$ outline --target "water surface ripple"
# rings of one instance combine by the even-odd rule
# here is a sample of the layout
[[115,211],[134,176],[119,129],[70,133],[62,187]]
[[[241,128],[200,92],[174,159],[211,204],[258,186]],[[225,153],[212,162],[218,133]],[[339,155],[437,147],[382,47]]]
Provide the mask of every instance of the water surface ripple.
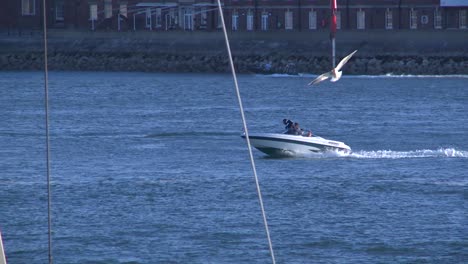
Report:
[[[53,254],[56,263],[270,263],[269,252],[245,142],[240,137],[242,126],[231,75],[64,72],[52,72],[50,76]],[[352,154],[332,153],[297,158],[279,159],[269,158],[260,152],[254,152],[273,243],[278,263],[465,263],[468,258],[468,228],[466,214],[468,192],[468,78],[461,76],[442,78],[434,76],[416,76],[346,77],[334,84],[327,82],[313,88],[306,85],[312,77],[264,76],[240,75],[239,82],[250,132],[280,131],[282,118],[291,118],[320,136],[346,142],[353,150]],[[42,72],[0,72],[0,161],[0,228],[3,234],[8,263],[47,263],[47,194],[45,170],[45,144]]]

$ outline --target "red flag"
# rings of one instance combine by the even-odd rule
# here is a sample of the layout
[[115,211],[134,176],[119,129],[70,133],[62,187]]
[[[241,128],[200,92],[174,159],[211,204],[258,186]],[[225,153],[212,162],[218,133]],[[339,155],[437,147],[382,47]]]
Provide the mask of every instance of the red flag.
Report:
[[331,21],[330,26],[331,34],[334,36],[336,32],[337,28],[337,20],[336,16],[337,8],[337,4],[336,0],[330,0],[331,16]]

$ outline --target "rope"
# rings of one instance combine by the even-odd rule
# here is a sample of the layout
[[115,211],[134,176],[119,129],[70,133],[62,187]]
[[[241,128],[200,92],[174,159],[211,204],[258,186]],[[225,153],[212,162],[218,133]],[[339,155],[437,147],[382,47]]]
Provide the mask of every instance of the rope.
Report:
[[217,0],[221,20],[227,49],[229,57],[230,66],[234,81],[238,101],[241,115],[243,123],[243,127],[245,132],[245,136],[248,147],[250,159],[251,164],[255,180],[257,191],[259,201],[263,218],[264,225],[269,245],[269,249],[272,261],[273,264],[276,263],[271,239],[269,230],[265,211],[263,203],[261,191],[257,174],[251,146],[245,117],[241,98],[237,80],[236,74],[232,57],[231,50],[228,37],[226,28],[223,14],[220,0]]
[[51,201],[50,166],[50,147],[49,124],[49,112],[48,81],[47,48],[47,33],[46,4],[46,0],[42,0],[43,8],[43,28],[44,36],[43,34],[44,42],[44,81],[45,103],[45,117],[46,139],[46,158],[47,180],[47,198],[48,226],[48,258],[49,264],[52,264],[52,250],[51,227]]

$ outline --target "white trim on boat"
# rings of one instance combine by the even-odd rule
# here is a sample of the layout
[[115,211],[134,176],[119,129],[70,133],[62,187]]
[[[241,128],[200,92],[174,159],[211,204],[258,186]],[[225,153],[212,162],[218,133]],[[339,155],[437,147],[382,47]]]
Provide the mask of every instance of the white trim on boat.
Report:
[[5,264],[7,263],[6,260],[4,248],[3,243],[1,232],[0,230],[0,264]]
[[[309,137],[305,136],[276,133],[250,133],[249,137],[252,144],[255,148],[269,155],[276,156],[290,156],[331,151],[338,151],[351,152],[351,148],[343,142],[327,139],[317,136],[313,136]],[[244,133],[241,137],[245,138]]]

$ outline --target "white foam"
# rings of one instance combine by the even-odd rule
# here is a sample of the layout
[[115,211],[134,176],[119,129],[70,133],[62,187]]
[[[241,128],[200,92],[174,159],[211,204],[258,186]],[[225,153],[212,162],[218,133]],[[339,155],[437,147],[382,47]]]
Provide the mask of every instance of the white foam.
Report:
[[394,159],[417,158],[468,158],[468,151],[460,150],[453,148],[439,148],[441,149],[433,150],[425,149],[421,150],[401,151],[386,150],[364,151],[366,150],[356,151],[351,153],[347,153],[342,151],[330,151],[322,153],[311,153],[301,157],[312,158],[345,158],[368,159]]
[[388,74],[380,75],[348,75],[345,77],[358,78],[468,78],[468,75],[420,75],[404,74],[400,74],[386,73]]
[[[379,78],[468,78],[468,75],[461,74],[443,75],[421,75],[405,74],[401,74],[385,73],[387,74],[377,75],[343,75],[342,78],[364,78],[368,79]],[[314,78],[318,76],[317,74],[307,73],[299,73],[298,75],[278,74],[272,74],[266,75],[258,74],[254,76],[260,77],[279,78],[303,77],[304,78]]]
[[430,150],[426,149],[422,150],[404,151],[381,150],[373,151],[360,151],[354,152],[350,154],[344,154],[348,157],[364,159],[391,159],[414,158],[445,158],[443,157],[452,158],[468,158],[468,151],[459,150],[452,148],[442,148],[435,150]]
[[270,74],[255,74],[256,77],[261,77],[278,78],[291,78],[304,77],[309,74],[307,74],[299,73],[295,75],[288,74],[282,73],[274,73]]

